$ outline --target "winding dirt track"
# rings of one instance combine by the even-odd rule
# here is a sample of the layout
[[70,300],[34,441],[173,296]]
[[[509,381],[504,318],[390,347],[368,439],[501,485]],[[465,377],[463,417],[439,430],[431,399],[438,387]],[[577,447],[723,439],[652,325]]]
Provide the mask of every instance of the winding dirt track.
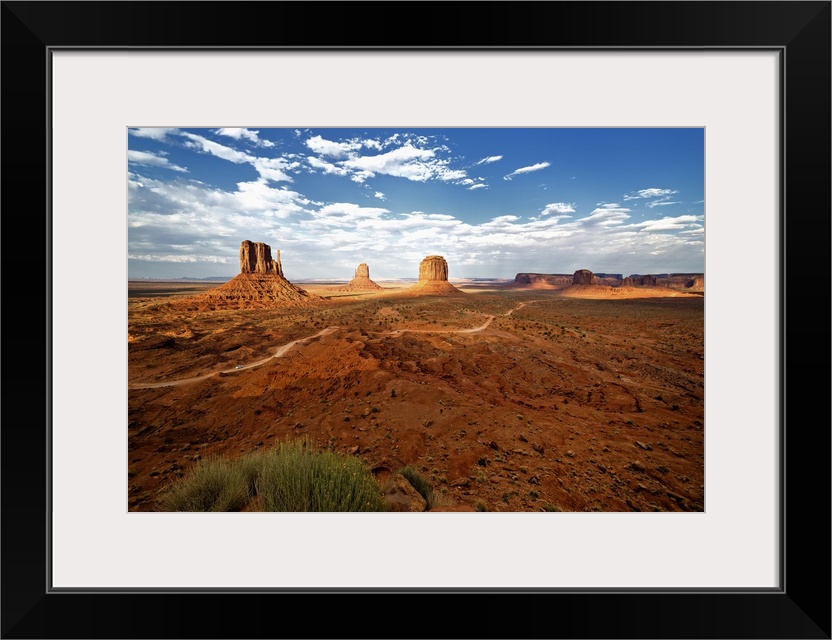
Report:
[[241,366],[200,376],[171,381],[160,382],[156,383],[132,383],[127,386],[130,388],[138,389],[147,388],[154,388],[170,386],[177,386],[202,381],[222,373],[232,373],[236,371],[253,368],[261,365],[272,359],[282,357],[296,345],[336,331],[340,327],[327,327],[316,334],[292,341],[277,348],[275,352],[272,356]]
[[[230,369],[214,372],[204,375],[176,380],[151,383],[130,383],[127,388],[134,389],[141,389],[177,386],[203,381],[223,373],[231,373],[260,366],[273,359],[282,357],[291,350],[294,346],[334,332],[342,327],[332,326],[324,329],[315,334],[300,339],[294,340],[278,347],[273,355],[257,361]],[[381,335],[396,337],[408,333],[451,333],[470,334],[484,331],[492,322],[496,316],[490,314],[482,325],[466,329],[401,329],[382,333]],[[521,303],[504,314],[506,317],[527,304],[539,301],[535,301]]]

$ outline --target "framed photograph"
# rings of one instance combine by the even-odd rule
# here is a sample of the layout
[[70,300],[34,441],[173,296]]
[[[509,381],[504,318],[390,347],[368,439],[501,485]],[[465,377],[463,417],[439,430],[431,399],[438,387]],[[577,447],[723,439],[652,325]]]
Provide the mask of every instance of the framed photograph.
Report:
[[[3,3],[7,406],[3,432],[3,637],[436,636],[436,621],[469,608],[448,635],[509,637],[830,637],[828,381],[806,356],[828,353],[828,306],[801,293],[824,285],[830,258],[830,2],[485,3],[477,5],[477,32],[461,28],[471,3],[397,3],[410,18],[391,34],[367,34],[368,14],[392,9],[369,3]],[[552,391],[545,369],[561,371],[560,421],[575,421],[569,442],[556,443],[531,404],[522,425],[480,426],[486,378],[464,408],[436,384],[430,394],[357,382],[361,400],[319,390],[314,400],[344,425],[330,432],[329,449],[360,459],[375,446],[384,451],[385,473],[411,461],[385,412],[407,395],[437,401],[431,412],[468,412],[435,447],[414,450],[417,471],[431,478],[443,503],[430,514],[159,509],[156,499],[196,456],[261,445],[223,438],[179,442],[166,427],[196,419],[176,405],[181,397],[208,422],[222,404],[260,430],[271,402],[251,380],[229,402],[153,386],[204,374],[244,381],[266,356],[245,343],[246,325],[211,344],[223,356],[208,365],[128,354],[128,341],[208,331],[171,306],[168,316],[128,309],[128,281],[221,276],[230,282],[202,288],[233,298],[239,276],[286,281],[281,296],[350,294],[377,279],[450,295],[503,288],[465,318],[485,325],[453,320],[453,312],[374,306],[363,349],[389,349],[398,365],[420,357],[441,366],[441,354],[474,334],[435,334],[440,318],[448,331],[471,332],[492,323],[540,350],[523,379]],[[592,330],[560,322],[531,293],[597,285],[611,296],[659,285],[649,259],[629,270],[606,245],[662,253],[662,242],[701,248],[665,268],[663,291],[698,298],[705,326],[667,348],[684,386],[701,374],[699,390],[671,398],[656,374],[617,386],[649,405],[642,425],[604,410],[599,432],[587,433],[590,418],[567,408],[597,392],[578,370],[547,361],[546,345],[556,340],[593,341]],[[271,320],[269,346],[322,354],[355,347],[347,329],[340,338],[330,324],[349,325],[349,317],[322,313],[282,325]],[[279,632],[261,616],[215,615],[243,601],[249,609],[302,604],[327,607],[331,615]],[[351,622],[359,604],[431,604],[404,632]],[[274,435],[301,434],[321,409],[298,401],[274,420]],[[604,467],[605,436],[640,427],[623,459]],[[392,347],[409,332],[431,333],[433,361]],[[597,342],[597,369],[621,375],[613,351]],[[690,183],[672,176],[679,159],[700,165]],[[195,243],[195,218],[223,241]],[[18,335],[44,350],[9,356]],[[286,387],[301,393],[327,378],[310,375]],[[476,279],[487,259],[503,263],[488,282]],[[571,267],[544,272],[548,248]],[[138,611],[156,611],[178,620],[175,630]],[[460,193],[480,195],[479,211],[467,213]],[[651,318],[660,341],[676,319]],[[450,188],[427,195],[411,186],[432,181]],[[495,257],[510,236],[532,242]],[[552,465],[575,476],[556,490]],[[470,428],[488,452],[463,447]],[[320,186],[325,175],[342,180],[338,191]],[[15,192],[35,195],[21,214]],[[338,283],[325,261],[349,271]],[[212,210],[254,212],[246,221]],[[499,168],[505,148],[518,160]]]

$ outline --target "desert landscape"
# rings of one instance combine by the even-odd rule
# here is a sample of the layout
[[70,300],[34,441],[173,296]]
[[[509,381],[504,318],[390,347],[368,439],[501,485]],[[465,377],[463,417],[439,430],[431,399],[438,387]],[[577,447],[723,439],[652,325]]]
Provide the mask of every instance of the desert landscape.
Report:
[[[440,255],[427,256],[418,267],[418,281],[373,282],[368,263],[358,264],[353,280],[294,284],[284,277],[279,251],[273,259],[268,243],[242,241],[239,274],[227,282],[134,280],[128,285],[128,510],[163,510],[161,498],[203,460],[236,459],[292,441],[359,460],[373,474],[391,510],[521,512],[554,511],[704,511],[704,274],[596,274],[585,268],[570,274],[518,274],[514,280],[482,279],[449,280],[448,262]],[[432,490],[429,500],[399,473],[405,467]],[[254,498],[240,510],[259,509]]]

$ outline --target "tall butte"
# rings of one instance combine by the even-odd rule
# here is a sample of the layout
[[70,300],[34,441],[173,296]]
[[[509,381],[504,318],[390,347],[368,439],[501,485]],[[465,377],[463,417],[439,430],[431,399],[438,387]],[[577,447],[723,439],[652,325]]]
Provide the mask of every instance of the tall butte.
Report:
[[345,285],[331,288],[332,290],[343,291],[367,291],[382,290],[383,288],[369,278],[369,266],[365,263],[360,263],[356,269],[354,277],[350,282]]
[[266,243],[244,240],[241,244],[239,253],[240,273],[229,281],[198,296],[202,300],[223,308],[258,308],[310,306],[321,302],[325,299],[310,293],[288,281],[284,276],[279,249],[275,260],[272,258],[271,247]]
[[448,280],[448,264],[444,257],[436,255],[431,255],[422,260],[419,266],[419,277],[417,283],[408,289],[409,292],[421,295],[437,295],[460,294],[464,293],[452,285]]

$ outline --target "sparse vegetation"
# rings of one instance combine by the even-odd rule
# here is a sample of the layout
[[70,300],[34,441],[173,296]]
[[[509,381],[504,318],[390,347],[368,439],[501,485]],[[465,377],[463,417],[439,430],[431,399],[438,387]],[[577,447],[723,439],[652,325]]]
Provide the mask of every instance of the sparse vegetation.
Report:
[[427,511],[437,505],[437,497],[431,485],[425,480],[421,476],[415,468],[411,466],[407,466],[399,470],[399,471],[425,500],[427,504]]
[[164,495],[160,502],[160,511],[217,512],[240,511],[249,500],[250,494],[248,481],[241,466],[220,458],[210,458],[199,461],[188,475],[174,484]]
[[216,458],[202,461],[187,475],[172,485],[165,493],[160,501],[160,511],[238,511],[244,508],[255,495],[258,499],[255,510],[289,512],[387,511],[379,486],[371,473],[360,460],[330,451],[316,452],[304,439],[281,443],[273,450],[253,452],[235,460]]

